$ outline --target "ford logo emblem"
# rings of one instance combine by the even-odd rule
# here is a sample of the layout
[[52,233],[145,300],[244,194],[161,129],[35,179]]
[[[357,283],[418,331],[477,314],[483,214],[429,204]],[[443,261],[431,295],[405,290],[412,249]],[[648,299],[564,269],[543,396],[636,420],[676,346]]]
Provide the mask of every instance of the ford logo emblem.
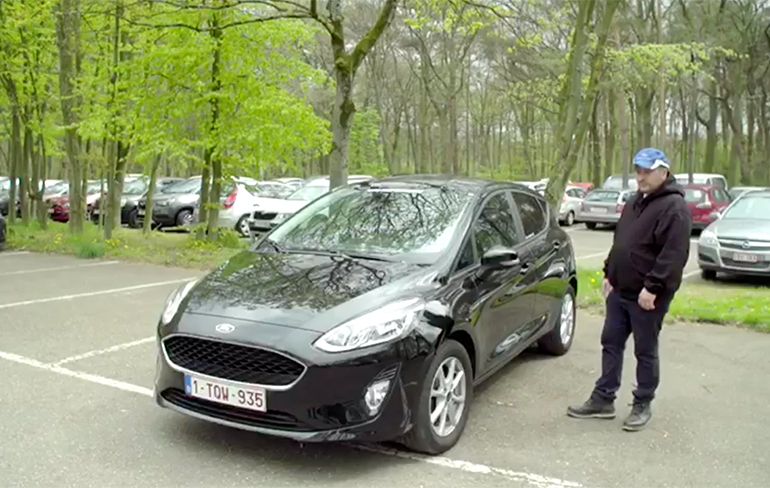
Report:
[[228,334],[232,333],[235,329],[236,328],[234,325],[227,323],[222,323],[217,325],[216,324],[215,330],[220,333],[224,334]]

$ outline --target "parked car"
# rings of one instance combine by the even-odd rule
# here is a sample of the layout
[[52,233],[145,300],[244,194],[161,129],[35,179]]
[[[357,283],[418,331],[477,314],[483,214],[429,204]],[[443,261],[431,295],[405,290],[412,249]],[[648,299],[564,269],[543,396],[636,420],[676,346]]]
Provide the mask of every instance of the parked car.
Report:
[[[258,182],[254,185],[250,184],[242,179],[236,178],[223,186],[220,198],[220,207],[218,215],[218,226],[222,228],[227,228],[236,230],[240,235],[245,237],[250,235],[249,228],[249,220],[259,196],[276,188],[268,185],[264,191]],[[198,213],[199,209],[197,206],[194,212],[194,221],[198,221]]]
[[[196,208],[199,204],[199,196],[201,184],[201,176],[196,176],[168,186],[160,192],[153,195],[153,208],[151,217],[155,225],[159,227],[188,227],[194,223],[193,215]],[[146,194],[138,200],[137,209],[137,221],[141,224],[145,218],[147,198]]]
[[398,440],[415,450],[436,455],[454,446],[462,434],[471,411],[474,388],[534,343],[549,354],[562,355],[570,350],[575,330],[576,269],[573,246],[540,195],[513,183],[411,176],[347,185],[318,198],[256,242],[252,249],[238,254],[199,281],[186,284],[170,295],[157,326],[159,349],[154,391],[158,405],[207,421],[304,442]]
[[[65,223],[70,220],[70,200],[68,192],[62,196],[56,197],[50,199],[50,205],[48,212],[52,220],[59,222]],[[94,202],[100,197],[103,186],[106,187],[101,181],[92,180],[87,183],[86,192],[86,214],[84,217],[87,221],[91,219],[91,214]]]
[[[709,185],[715,186],[727,191],[729,190],[727,179],[722,174],[704,173],[693,173],[693,179],[692,184]],[[683,186],[690,184],[689,173],[679,173],[674,175],[678,183]]]
[[[330,181],[328,177],[320,177],[309,182],[284,199],[274,198],[258,198],[249,223],[251,230],[259,233],[268,231],[277,225],[313,200],[328,192],[330,188]],[[373,177],[366,175],[351,175],[347,178],[350,184],[373,179]]]
[[694,184],[685,186],[685,199],[691,212],[693,229],[702,230],[714,221],[714,215],[727,207],[731,201],[729,194],[722,188],[710,185],[702,185]]
[[770,276],[770,189],[746,193],[737,199],[721,212],[718,219],[703,230],[698,241],[698,262],[704,279],[715,279],[718,272],[727,272],[739,275],[751,275]]
[[[141,227],[141,222],[138,211],[138,203],[141,198],[146,196],[149,186],[150,178],[145,176],[128,180],[124,184],[120,202],[121,210],[121,223],[133,228]],[[161,177],[156,180],[155,192],[162,192],[163,189],[171,185],[184,181],[184,178],[168,177]],[[101,199],[98,199],[94,204],[92,215],[93,220],[98,221],[101,208]],[[109,195],[105,192],[105,199]]]
[[600,224],[607,224],[612,225],[616,224],[619,220],[626,202],[637,190],[620,190],[598,189],[591,192],[586,196],[581,204],[580,209],[576,220],[585,224],[588,229],[594,229]]
[[752,191],[765,190],[770,189],[766,187],[748,186],[742,186],[740,187],[734,187],[730,188],[728,192],[732,200],[734,200],[743,194]]
[[573,225],[580,209],[580,207],[586,195],[586,191],[582,188],[578,187],[567,187],[564,193],[560,207],[559,218],[560,223],[569,226]]
[[275,181],[282,183],[290,187],[294,191],[295,191],[305,185],[305,180],[301,178],[293,177],[282,177],[280,178],[276,178]]
[[[601,189],[612,190],[623,190],[623,174],[619,175],[612,175],[608,177],[602,185]],[[637,182],[634,174],[629,174],[627,181],[627,189],[634,190],[638,190],[638,182]]]

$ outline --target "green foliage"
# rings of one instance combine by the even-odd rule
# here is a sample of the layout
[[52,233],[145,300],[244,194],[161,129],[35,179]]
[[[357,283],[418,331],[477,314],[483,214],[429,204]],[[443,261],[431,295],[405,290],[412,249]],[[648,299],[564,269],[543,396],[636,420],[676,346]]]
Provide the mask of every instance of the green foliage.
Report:
[[356,113],[353,122],[353,126],[351,130],[349,150],[349,162],[351,173],[357,173],[381,175],[389,169],[383,160],[383,153],[380,135],[381,120],[377,110],[370,108]]
[[[754,287],[732,286],[725,284],[715,287],[711,285],[688,284],[681,288],[671,305],[669,313],[670,318],[683,321],[746,326],[758,331],[770,333],[770,303],[767,298],[770,293],[768,287]],[[601,293],[602,275],[600,271],[580,269],[579,274],[579,304],[592,310],[601,310],[604,303]]]

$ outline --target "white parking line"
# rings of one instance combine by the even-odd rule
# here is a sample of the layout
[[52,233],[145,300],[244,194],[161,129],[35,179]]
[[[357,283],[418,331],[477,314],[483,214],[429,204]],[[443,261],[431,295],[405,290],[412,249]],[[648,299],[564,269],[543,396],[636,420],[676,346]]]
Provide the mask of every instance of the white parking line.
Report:
[[0,304],[0,310],[13,307],[44,303],[69,300],[79,298],[96,296],[123,292],[162,286],[190,281],[195,278],[184,278],[175,280],[165,281],[119,288],[69,295],[29,300],[18,302],[4,304]]
[[579,483],[544,476],[536,474],[492,467],[485,465],[438,456],[428,456],[381,447],[368,445],[347,444],[352,448],[356,449],[424,463],[437,465],[442,467],[459,470],[470,473],[501,476],[512,481],[523,482],[538,488],[579,488],[583,486]]
[[[524,482],[535,488],[582,488],[583,484],[531,473],[514,471],[471,462],[438,456],[432,457],[377,446],[353,444],[346,444],[351,448],[363,451],[419,462],[481,475],[494,475],[503,477],[512,481]],[[53,364],[44,363],[37,360],[11,353],[0,351],[0,358],[16,363],[75,378],[113,388],[150,397],[154,394],[152,389],[92,374],[75,371]]]
[[76,361],[89,358],[108,353],[115,352],[133,347],[139,345],[151,342],[155,340],[155,336],[151,336],[138,340],[116,345],[103,349],[91,351],[77,355],[68,357],[53,363],[54,366],[60,366],[60,365]]
[[0,257],[16,256],[29,254],[29,252],[27,251],[17,251],[15,252],[0,252]]
[[41,272],[46,272],[75,269],[91,267],[104,266],[116,264],[119,264],[119,261],[104,261],[102,262],[91,263],[54,267],[42,268],[16,271],[4,273],[0,273],[0,277],[27,274]]
[[68,376],[95,383],[129,392],[136,393],[151,397],[154,394],[152,390],[144,387],[92,374],[75,371],[52,364],[48,364],[29,358],[11,353],[4,352],[0,351],[0,359],[2,359],[52,372],[61,375]]
[[701,270],[699,269],[684,274],[682,278],[683,279],[687,279],[693,276],[697,275],[701,273]]

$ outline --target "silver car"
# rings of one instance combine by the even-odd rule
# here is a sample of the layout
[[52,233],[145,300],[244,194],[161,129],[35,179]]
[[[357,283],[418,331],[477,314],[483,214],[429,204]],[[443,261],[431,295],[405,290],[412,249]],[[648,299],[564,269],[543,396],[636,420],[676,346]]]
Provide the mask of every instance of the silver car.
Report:
[[704,279],[714,279],[719,271],[740,275],[749,275],[770,276],[770,190],[746,192],[733,202],[701,233],[698,244],[698,262]]
[[586,196],[581,205],[577,216],[576,221],[584,223],[588,229],[595,229],[598,224],[607,224],[612,225],[616,224],[619,220],[626,202],[635,192],[635,190],[626,189],[624,190],[598,189],[591,192]]

